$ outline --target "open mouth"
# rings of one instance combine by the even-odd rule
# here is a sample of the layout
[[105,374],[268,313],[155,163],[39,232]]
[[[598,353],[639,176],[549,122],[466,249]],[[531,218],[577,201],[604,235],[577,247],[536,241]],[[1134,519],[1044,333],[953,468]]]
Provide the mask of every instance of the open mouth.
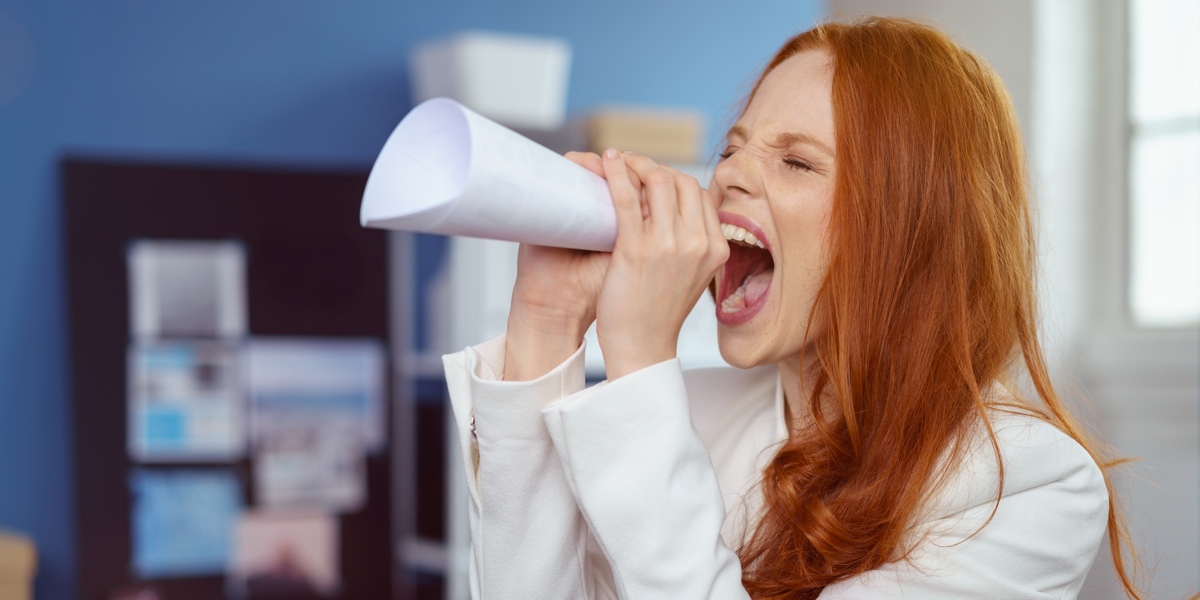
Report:
[[755,224],[739,215],[721,212],[720,217],[722,229],[730,247],[730,256],[723,268],[716,309],[718,320],[722,323],[731,325],[743,322],[754,316],[765,304],[773,276],[774,265],[773,256],[762,232]]

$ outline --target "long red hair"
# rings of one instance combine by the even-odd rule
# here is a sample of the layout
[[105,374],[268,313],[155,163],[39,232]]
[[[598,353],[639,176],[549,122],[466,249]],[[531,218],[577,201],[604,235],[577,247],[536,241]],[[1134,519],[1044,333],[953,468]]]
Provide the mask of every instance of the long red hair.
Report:
[[829,240],[830,266],[809,321],[827,323],[827,333],[817,340],[808,414],[792,415],[807,424],[788,440],[764,473],[762,518],[740,550],[746,588],[755,599],[815,598],[824,587],[908,556],[914,542],[908,535],[921,507],[951,466],[947,462],[973,425],[981,422],[998,452],[988,413],[998,405],[989,388],[1027,374],[1039,398],[1019,406],[1061,429],[1088,450],[1105,471],[1110,497],[1108,532],[1115,568],[1128,595],[1141,598],[1122,560],[1128,537],[1107,472],[1112,465],[1064,406],[1052,386],[1038,338],[1035,287],[1035,233],[1030,211],[1026,162],[1017,118],[1002,82],[985,62],[932,27],[904,19],[868,18],[849,24],[824,24],[790,39],[774,56],[750,94],[751,99],[768,72],[793,55],[817,47],[832,57],[832,101],[836,135],[837,167]]

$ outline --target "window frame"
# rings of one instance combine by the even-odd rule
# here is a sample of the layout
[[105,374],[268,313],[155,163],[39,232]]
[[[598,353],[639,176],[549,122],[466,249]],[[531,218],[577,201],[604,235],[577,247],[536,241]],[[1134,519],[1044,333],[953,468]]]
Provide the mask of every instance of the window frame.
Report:
[[[1134,125],[1130,109],[1131,93],[1131,32],[1129,0],[1113,0],[1092,4],[1092,50],[1095,143],[1090,156],[1093,199],[1085,219],[1091,231],[1086,245],[1090,258],[1087,288],[1092,296],[1085,306],[1074,307],[1087,312],[1075,345],[1078,360],[1066,367],[1096,400],[1120,390],[1118,396],[1130,398],[1168,388],[1178,390],[1180,386],[1197,387],[1198,329],[1196,325],[1176,327],[1148,327],[1137,324],[1131,301],[1132,271],[1132,187],[1131,166]],[[1174,409],[1164,406],[1160,416],[1165,419],[1176,417]],[[1149,379],[1144,373],[1157,373]]]
[[[1101,14],[1100,47],[1107,41],[1115,42],[1109,47],[1121,49],[1121,60],[1110,64],[1120,66],[1117,76],[1121,90],[1120,113],[1100,111],[1101,117],[1117,117],[1124,126],[1119,169],[1123,176],[1121,200],[1123,229],[1120,246],[1122,255],[1122,288],[1120,298],[1125,329],[1138,332],[1139,337],[1153,336],[1153,332],[1162,332],[1165,339],[1176,339],[1178,335],[1196,331],[1200,323],[1174,326],[1159,326],[1139,323],[1133,304],[1134,288],[1134,231],[1135,195],[1133,174],[1134,144],[1140,139],[1189,131],[1188,121],[1200,121],[1200,115],[1193,119],[1186,117],[1149,123],[1139,123],[1133,113],[1134,91],[1133,61],[1134,45],[1133,3],[1139,0],[1118,0],[1107,4],[1119,12],[1118,19],[1121,31],[1104,31],[1104,20]],[[1104,39],[1113,34],[1119,34],[1119,39]]]

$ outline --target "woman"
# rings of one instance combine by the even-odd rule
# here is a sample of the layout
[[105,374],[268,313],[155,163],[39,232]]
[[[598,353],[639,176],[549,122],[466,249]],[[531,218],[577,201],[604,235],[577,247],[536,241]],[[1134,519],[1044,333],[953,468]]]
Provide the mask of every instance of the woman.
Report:
[[[627,152],[569,156],[609,181],[620,225],[612,255],[522,246],[507,335],[444,359],[472,495],[472,591],[476,598],[970,598],[1062,598],[1077,595],[1107,528],[1122,583],[1136,595],[1120,563],[1124,531],[1092,446],[1051,389],[1036,334],[1033,236],[1022,145],[1011,103],[996,75],[979,59],[929,27],[902,20],[869,19],[850,25],[826,24],[789,40],[764,71],[733,128],[708,190],[676,171]],[[721,354],[734,368],[682,373],[674,352],[681,323],[707,286],[716,297]],[[609,380],[584,390],[582,335],[594,319]],[[1039,397],[1025,400],[1007,383],[1027,372]]]

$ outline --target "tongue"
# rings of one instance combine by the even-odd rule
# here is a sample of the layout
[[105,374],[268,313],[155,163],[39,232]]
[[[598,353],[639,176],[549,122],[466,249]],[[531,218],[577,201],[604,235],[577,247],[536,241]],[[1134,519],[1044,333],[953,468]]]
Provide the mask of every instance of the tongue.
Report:
[[745,292],[745,304],[748,306],[756,304],[762,297],[769,288],[773,273],[773,270],[768,270],[754,276],[750,281],[746,283]]

